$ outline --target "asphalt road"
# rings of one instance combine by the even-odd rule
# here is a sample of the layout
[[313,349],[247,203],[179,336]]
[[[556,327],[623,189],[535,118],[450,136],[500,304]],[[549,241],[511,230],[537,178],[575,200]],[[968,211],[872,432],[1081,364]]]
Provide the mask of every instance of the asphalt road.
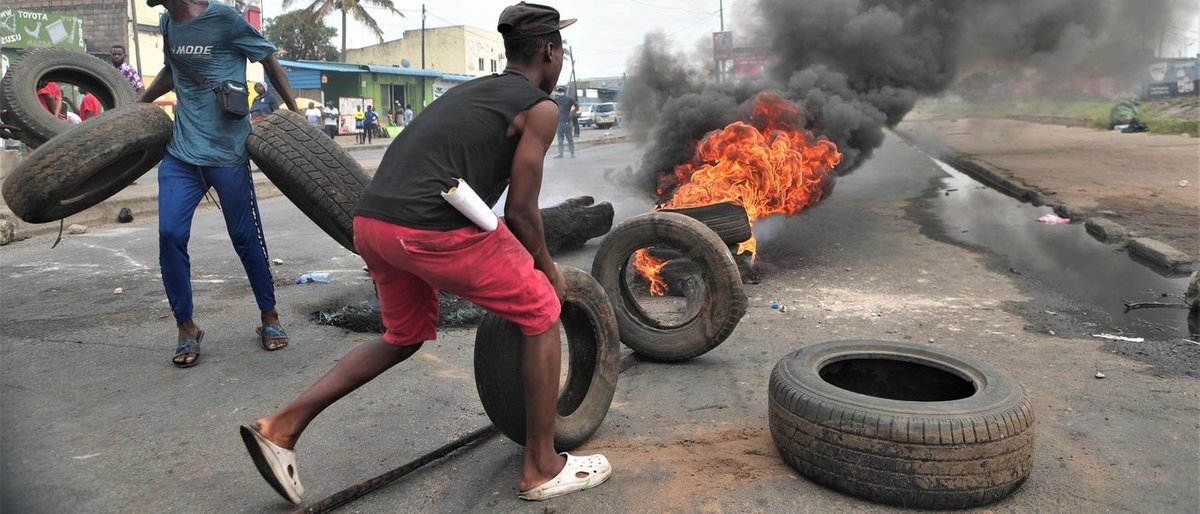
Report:
[[[604,452],[614,464],[614,479],[594,490],[537,504],[515,498],[521,448],[498,436],[435,464],[349,506],[343,512],[544,512],[549,505],[561,512],[887,512],[895,509],[857,500],[807,482],[780,461],[767,430],[767,377],[776,360],[798,347],[827,340],[855,338],[903,340],[971,354],[1010,372],[1030,390],[1038,420],[1034,473],[1023,489],[988,512],[1193,512],[1200,503],[1197,379],[1168,361],[1195,360],[1200,347],[1163,338],[1152,356],[1134,346],[1113,347],[1087,336],[1096,326],[1088,300],[1066,297],[1032,274],[1010,274],[1006,255],[955,241],[933,211],[947,176],[926,157],[892,137],[863,168],[843,178],[831,198],[797,217],[760,223],[762,284],[747,286],[751,308],[729,340],[707,355],[679,364],[639,363],[621,376],[614,404],[599,433],[580,450]],[[260,479],[237,437],[237,426],[270,412],[301,392],[355,344],[374,336],[314,325],[307,315],[321,308],[367,297],[372,291],[359,259],[334,243],[283,198],[262,205],[270,254],[285,261],[275,268],[281,314],[294,343],[285,350],[270,354],[257,347],[253,298],[216,210],[205,209],[196,216],[191,245],[198,321],[207,332],[202,362],[184,371],[170,365],[175,332],[157,273],[155,220],[94,229],[49,249],[53,237],[37,237],[0,248],[0,507],[6,512],[285,512],[289,507]],[[486,424],[472,378],[473,329],[446,330],[412,359],[326,411],[299,442],[300,469],[309,502],[375,476]],[[544,205],[583,193],[614,202],[618,221],[649,209],[648,196],[607,182],[606,169],[621,169],[638,158],[633,144],[580,149],[578,160],[548,160]],[[596,243],[559,257],[560,263],[589,268]],[[331,284],[293,285],[292,278],[306,271],[332,271]],[[768,308],[773,300],[789,307],[785,312]]]

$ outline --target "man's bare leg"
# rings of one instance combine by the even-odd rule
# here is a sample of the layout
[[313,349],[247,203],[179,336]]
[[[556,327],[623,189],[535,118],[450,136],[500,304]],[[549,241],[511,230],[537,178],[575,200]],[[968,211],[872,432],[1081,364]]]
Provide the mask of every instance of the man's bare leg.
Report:
[[[348,353],[331,369],[298,398],[275,414],[257,420],[252,426],[273,443],[283,448],[294,449],[296,442],[307,425],[324,409],[393,366],[407,359],[421,347],[420,343],[408,346],[399,346],[388,344],[381,338],[357,346]],[[555,360],[555,370],[559,361]]]
[[518,491],[526,491],[553,479],[565,466],[566,460],[554,451],[554,425],[560,372],[561,342],[558,322],[548,330],[536,336],[526,336],[522,350],[522,373],[526,410],[526,447]]

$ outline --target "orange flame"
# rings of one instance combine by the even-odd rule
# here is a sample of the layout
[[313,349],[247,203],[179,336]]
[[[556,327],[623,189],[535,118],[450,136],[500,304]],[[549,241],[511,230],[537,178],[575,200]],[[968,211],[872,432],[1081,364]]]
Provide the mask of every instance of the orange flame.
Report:
[[[724,128],[708,133],[698,144],[692,160],[676,167],[672,173],[661,178],[658,189],[660,195],[671,193],[668,201],[655,209],[689,207],[731,202],[745,208],[750,222],[780,214],[792,216],[821,199],[835,178],[832,170],[841,160],[842,156],[833,142],[815,136],[804,128],[799,106],[775,94],[761,93],[754,98],[752,114],[747,120],[733,122]],[[738,245],[737,253],[749,252],[752,258],[757,252],[757,240],[753,237]],[[654,283],[660,266],[638,266],[639,271]]]
[[650,281],[649,288],[651,294],[657,296],[664,296],[668,289],[667,286],[660,274],[661,269],[670,261],[656,258],[650,255],[647,249],[639,249],[633,255],[633,265],[639,272],[644,277]]

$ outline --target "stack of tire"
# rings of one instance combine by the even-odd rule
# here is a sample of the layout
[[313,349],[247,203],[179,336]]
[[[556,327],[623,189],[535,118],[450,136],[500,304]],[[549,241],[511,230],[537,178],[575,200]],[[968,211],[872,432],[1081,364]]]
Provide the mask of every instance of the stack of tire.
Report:
[[[152,105],[136,104],[135,94],[125,77],[110,64],[84,53],[55,49],[29,51],[14,62],[0,83],[0,96],[5,107],[4,122],[16,126],[18,139],[35,150],[18,164],[5,180],[1,191],[10,209],[25,222],[35,223],[56,221],[84,210],[108,198],[130,184],[160,161],[171,135],[171,119],[160,109]],[[72,126],[48,113],[37,99],[37,83],[42,80],[73,84],[84,88],[97,97],[105,112],[83,124]]]

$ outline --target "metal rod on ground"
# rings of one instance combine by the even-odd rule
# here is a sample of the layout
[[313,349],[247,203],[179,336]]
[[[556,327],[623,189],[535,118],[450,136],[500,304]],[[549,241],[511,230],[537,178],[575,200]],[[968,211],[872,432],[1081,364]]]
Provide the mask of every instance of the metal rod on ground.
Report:
[[[495,426],[490,424],[388,472],[340,491],[306,507],[292,511],[288,514],[317,514],[329,512],[385,486],[428,464],[498,432]],[[618,367],[618,374],[622,373],[638,363],[638,357],[633,353],[629,353],[620,359]]]
[[289,514],[313,514],[329,512],[388,484],[432,462],[483,439],[497,432],[496,427],[491,424],[443,446],[410,462],[376,477],[354,485],[325,498],[307,507],[293,511]]

